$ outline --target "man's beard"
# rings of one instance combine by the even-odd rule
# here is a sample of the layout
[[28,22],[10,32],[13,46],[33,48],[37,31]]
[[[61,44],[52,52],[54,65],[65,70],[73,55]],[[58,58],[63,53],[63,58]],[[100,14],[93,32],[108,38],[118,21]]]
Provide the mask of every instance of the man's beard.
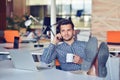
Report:
[[69,41],[73,39],[73,36],[68,39],[65,39],[63,38],[64,41]]

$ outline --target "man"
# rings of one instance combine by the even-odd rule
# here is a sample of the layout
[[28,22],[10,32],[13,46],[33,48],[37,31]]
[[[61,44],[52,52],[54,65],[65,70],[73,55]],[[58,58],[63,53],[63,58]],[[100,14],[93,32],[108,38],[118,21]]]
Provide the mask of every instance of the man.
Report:
[[[88,42],[75,40],[74,37],[75,33],[74,28],[74,24],[72,23],[73,22],[66,19],[64,19],[60,21],[59,20],[57,28],[59,33],[57,34],[56,35],[53,40],[48,47],[48,48],[45,49],[42,56],[41,57],[41,61],[46,62],[44,63],[49,63],[56,59],[57,58],[59,60],[61,69],[67,71],[75,71],[80,70],[85,71],[89,71],[89,70],[92,66],[95,61],[99,61],[98,62],[98,71],[96,71],[98,76],[101,77],[106,77],[107,73],[106,64],[109,54],[109,53],[108,49],[107,44],[106,45],[103,41],[101,44],[98,50],[98,43],[96,38],[95,37],[91,37]],[[68,53],[74,54],[73,62],[66,62],[66,57]],[[61,42],[61,39],[63,41],[60,45],[59,42]],[[97,56],[97,60],[96,59]]]

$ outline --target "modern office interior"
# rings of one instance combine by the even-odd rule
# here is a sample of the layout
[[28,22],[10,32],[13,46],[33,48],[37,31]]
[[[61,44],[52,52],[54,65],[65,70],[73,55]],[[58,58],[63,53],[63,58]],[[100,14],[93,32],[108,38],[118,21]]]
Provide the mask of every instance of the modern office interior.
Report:
[[[120,80],[120,9],[120,0],[87,0],[0,0],[0,80],[54,80],[89,80],[87,79],[94,80]],[[108,75],[104,78],[102,78],[97,76],[68,72],[70,71],[63,71],[56,68],[57,64],[58,66],[60,64],[56,61],[51,62],[53,63],[47,64],[40,61],[40,57],[43,53],[44,49],[49,46],[49,45],[53,39],[55,34],[56,34],[56,23],[62,19],[70,19],[73,23],[75,27],[75,38],[81,41],[88,41],[91,36],[96,37],[98,40],[98,44],[99,46],[101,42],[106,42],[109,49],[109,57],[107,63],[107,69]],[[35,67],[36,64],[43,67],[38,70]],[[33,66],[31,68],[26,66],[25,65],[25,64],[29,64]],[[21,66],[16,66],[17,62],[21,64]],[[15,39],[18,43],[16,47]],[[12,55],[15,53],[17,55]],[[29,55],[27,54],[25,53],[29,53]],[[25,69],[21,68],[24,67]],[[16,57],[13,56],[18,56]]]

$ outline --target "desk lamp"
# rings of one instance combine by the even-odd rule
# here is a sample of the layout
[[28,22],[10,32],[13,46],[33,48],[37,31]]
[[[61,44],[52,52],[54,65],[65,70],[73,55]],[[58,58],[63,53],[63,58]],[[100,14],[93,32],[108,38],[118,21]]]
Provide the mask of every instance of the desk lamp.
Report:
[[[34,32],[33,32],[36,37],[36,42],[38,42],[38,44],[35,44],[34,47],[43,47],[44,45],[39,43],[39,41],[43,35],[43,34],[45,31],[47,27],[45,26],[43,26],[42,29],[41,35],[39,36]],[[30,26],[32,24],[32,20],[30,19],[32,19],[41,25],[41,24],[36,18],[31,15],[30,15],[28,20],[26,20],[24,24],[25,24],[26,27]]]
[[[54,25],[47,26],[43,26],[42,28],[42,32],[40,36],[38,36],[37,35],[34,31],[34,35],[36,35],[37,36],[36,40],[37,40],[38,44],[35,44],[34,47],[43,47],[45,45],[40,44],[39,45],[39,41],[43,35],[47,28],[48,26],[50,30],[52,33],[54,37],[55,35],[53,31],[52,32],[51,26],[55,25],[57,24],[52,24]],[[28,20],[26,21],[25,22],[25,26],[27,27],[31,25],[32,23],[31,17],[34,21],[35,21],[41,25],[41,24],[36,18],[31,15],[30,15]]]

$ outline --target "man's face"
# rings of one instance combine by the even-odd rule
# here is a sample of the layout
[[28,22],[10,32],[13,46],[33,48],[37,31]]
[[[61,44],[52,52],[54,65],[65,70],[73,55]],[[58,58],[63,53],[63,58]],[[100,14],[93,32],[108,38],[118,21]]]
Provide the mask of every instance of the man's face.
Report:
[[68,41],[72,39],[74,35],[74,30],[72,29],[72,25],[70,24],[66,24],[68,25],[61,25],[60,30],[60,32],[62,36],[64,41]]

